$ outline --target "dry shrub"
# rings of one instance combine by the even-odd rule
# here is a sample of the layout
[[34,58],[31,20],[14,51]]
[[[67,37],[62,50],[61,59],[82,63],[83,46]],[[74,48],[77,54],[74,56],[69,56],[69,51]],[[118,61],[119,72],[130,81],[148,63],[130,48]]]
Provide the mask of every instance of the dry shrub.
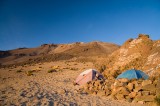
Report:
[[77,70],[79,69],[77,68],[70,68],[70,70],[78,71]]
[[33,71],[31,70],[30,70],[26,72],[27,76],[29,76],[33,75]]
[[102,64],[96,64],[94,65],[96,69],[99,69],[97,70],[101,73],[105,71],[106,69],[106,65]]
[[48,73],[56,72],[58,71],[54,69],[50,69],[49,71],[48,69]]
[[101,74],[103,72],[104,72],[105,69],[106,71],[106,65],[101,65],[99,70]]
[[154,100],[154,102],[158,105],[156,106],[160,106],[160,93],[159,96],[157,96]]
[[23,71],[22,70],[18,70],[15,72],[19,73]]

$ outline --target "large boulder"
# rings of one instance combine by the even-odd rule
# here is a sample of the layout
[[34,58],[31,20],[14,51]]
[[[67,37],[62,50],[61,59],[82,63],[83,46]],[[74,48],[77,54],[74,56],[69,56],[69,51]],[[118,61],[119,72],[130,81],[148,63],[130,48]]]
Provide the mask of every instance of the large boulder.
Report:
[[115,88],[118,87],[126,86],[128,84],[126,82],[122,82],[118,80],[116,80],[114,84],[113,84]]
[[94,82],[94,86],[98,86],[102,83],[100,82],[102,81],[98,80]]
[[151,95],[147,95],[149,96],[136,96],[134,100],[137,101],[142,101],[147,102],[154,101],[155,96]]
[[118,93],[120,93],[118,92],[122,89],[119,87],[117,88],[112,89],[112,91],[111,95],[116,95]]
[[131,91],[133,91],[133,85],[134,87],[133,83],[128,83],[127,88]]
[[140,85],[138,86],[136,86],[135,89],[133,89],[134,92],[138,92],[142,90],[142,86]]
[[129,95],[130,98],[135,98],[137,94],[137,92],[131,92]]
[[151,91],[156,91],[156,86],[153,84],[149,84],[144,86],[143,85],[142,90]]
[[145,96],[151,95],[150,94],[150,92],[148,91],[142,91],[142,95]]
[[143,80],[142,85],[143,86],[150,84],[152,84],[152,81],[150,80]]
[[122,87],[118,88],[120,89],[118,93],[125,95],[129,95],[130,92],[129,91],[126,87]]
[[124,83],[128,83],[130,81],[126,78],[121,78],[117,80],[121,81],[120,82]]
[[139,87],[140,84],[136,81],[138,80],[136,80],[132,82],[134,86],[134,88]]
[[114,96],[118,99],[116,100],[125,100],[125,98],[123,94],[117,94]]
[[90,89],[84,91],[87,92],[89,94],[93,94],[94,92],[94,90],[88,90]]

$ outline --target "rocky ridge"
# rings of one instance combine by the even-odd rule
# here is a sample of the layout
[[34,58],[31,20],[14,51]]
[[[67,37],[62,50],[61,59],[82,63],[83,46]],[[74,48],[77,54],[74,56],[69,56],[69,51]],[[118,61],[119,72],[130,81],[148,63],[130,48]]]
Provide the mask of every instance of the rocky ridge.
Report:
[[53,61],[66,60],[74,58],[79,58],[84,60],[87,58],[85,57],[90,57],[90,58],[99,56],[102,57],[106,57],[106,56],[119,48],[119,46],[114,44],[101,42],[92,42],[88,43],[76,42],[77,43],[67,44],[44,44],[39,47],[35,48],[19,48],[14,50],[4,51],[0,51],[0,64],[3,65],[15,65],[19,64],[19,65],[31,63],[48,62]]
[[160,40],[158,40],[154,41],[149,38],[149,35],[141,34],[139,34],[138,38],[134,39],[130,39],[125,42],[121,47],[110,55],[108,57],[106,60],[106,64],[107,70],[104,71],[105,76],[106,75],[111,71],[117,70],[115,71],[119,73],[120,73],[128,69],[133,69],[133,68],[137,69],[142,70],[147,73],[147,74],[151,76],[155,76],[159,74],[160,74]]

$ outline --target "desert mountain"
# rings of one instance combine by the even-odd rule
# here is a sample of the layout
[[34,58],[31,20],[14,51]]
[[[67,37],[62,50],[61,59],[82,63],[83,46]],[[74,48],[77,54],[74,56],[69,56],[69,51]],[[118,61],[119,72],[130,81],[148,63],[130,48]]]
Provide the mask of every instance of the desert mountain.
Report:
[[119,73],[128,69],[133,69],[133,68],[142,70],[146,72],[147,74],[152,75],[156,75],[158,71],[159,74],[160,72],[160,40],[158,40],[154,41],[149,38],[149,35],[139,34],[138,38],[134,39],[130,39],[125,42],[121,47],[110,55],[108,57],[106,64],[108,69],[105,71],[106,75],[109,71],[114,70],[118,71]]
[[39,47],[35,48],[19,48],[14,50],[4,51],[0,51],[0,64],[3,65],[17,64],[27,62],[27,63],[36,62],[54,61],[57,60],[67,60],[73,58],[82,58],[100,56],[106,56],[110,54],[114,51],[118,49],[119,47],[118,45],[109,43],[99,42],[89,42],[91,43],[75,42],[77,43],[67,44],[44,44]]

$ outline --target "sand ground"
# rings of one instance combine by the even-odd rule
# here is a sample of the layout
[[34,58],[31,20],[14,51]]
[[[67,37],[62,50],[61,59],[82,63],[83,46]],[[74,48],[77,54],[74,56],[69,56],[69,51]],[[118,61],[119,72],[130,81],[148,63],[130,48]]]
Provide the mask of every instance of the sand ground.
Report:
[[[38,64],[31,66],[26,66],[24,67],[20,66],[15,68],[9,69],[0,69],[0,106],[53,106],[139,106],[140,104],[133,103],[129,103],[124,101],[119,101],[113,100],[107,97],[102,97],[94,95],[89,95],[76,92],[77,86],[73,86],[73,82],[76,78],[83,70],[94,67],[92,63],[88,62],[84,63],[81,63],[69,61],[61,61],[57,62],[52,62],[48,63]],[[48,73],[48,70],[53,66],[59,66],[59,70],[58,72]],[[26,73],[28,70],[32,70],[37,68],[41,69],[39,70],[41,71],[35,71],[32,76],[27,76]],[[17,70],[22,70],[22,72],[17,72]]]

